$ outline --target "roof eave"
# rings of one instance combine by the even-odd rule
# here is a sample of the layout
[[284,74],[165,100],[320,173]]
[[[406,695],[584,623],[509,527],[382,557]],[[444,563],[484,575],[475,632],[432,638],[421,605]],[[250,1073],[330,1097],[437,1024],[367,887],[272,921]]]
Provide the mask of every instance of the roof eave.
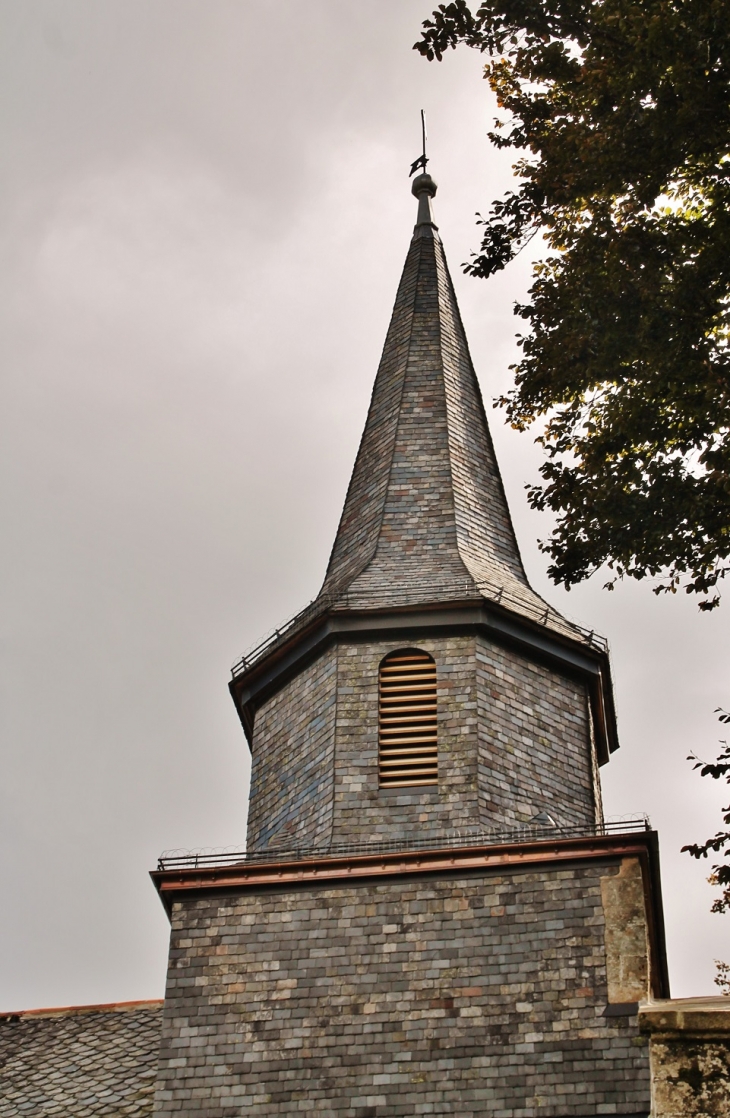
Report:
[[339,640],[397,639],[480,631],[500,643],[516,647],[559,670],[583,678],[587,684],[593,718],[598,764],[603,765],[619,746],[609,659],[606,651],[552,630],[495,603],[470,600],[382,608],[376,610],[326,609],[290,636],[273,645],[257,662],[234,676],[228,686],[251,748],[255,713],[265,701],[305,667],[330,644]]

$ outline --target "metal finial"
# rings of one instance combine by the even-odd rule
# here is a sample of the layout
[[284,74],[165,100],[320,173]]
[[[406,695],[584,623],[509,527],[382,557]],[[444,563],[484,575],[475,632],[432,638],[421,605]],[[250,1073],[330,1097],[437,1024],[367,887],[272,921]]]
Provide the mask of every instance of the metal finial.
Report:
[[413,162],[410,168],[409,177],[412,177],[415,172],[421,167],[425,173],[427,164],[429,160],[426,154],[426,146],[427,136],[425,112],[421,108],[422,140],[422,154],[417,160]]

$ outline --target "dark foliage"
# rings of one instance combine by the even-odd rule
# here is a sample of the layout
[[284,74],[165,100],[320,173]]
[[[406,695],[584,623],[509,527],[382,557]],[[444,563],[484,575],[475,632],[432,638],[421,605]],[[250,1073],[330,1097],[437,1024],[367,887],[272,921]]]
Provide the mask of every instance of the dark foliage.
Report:
[[[723,747],[715,762],[707,763],[700,761],[693,753],[688,759],[694,762],[693,769],[700,769],[701,776],[709,776],[713,779],[723,779],[730,785],[730,748],[726,742],[721,742]],[[710,882],[721,887],[721,895],[716,898],[712,906],[712,911],[722,913],[730,910],[730,861],[712,866]],[[710,852],[717,853],[723,850],[725,859],[730,858],[730,831],[718,831],[715,835],[701,844],[686,845],[682,849],[696,858],[707,858]],[[730,827],[730,805],[722,809],[723,823]],[[718,708],[719,720],[723,723],[730,723],[730,714]],[[724,980],[727,981],[727,971]]]
[[615,577],[655,578],[655,591],[684,589],[702,595],[701,609],[717,605],[717,583],[730,566],[730,5],[724,0],[489,0],[476,7],[459,0],[435,10],[415,48],[429,59],[440,59],[447,49],[464,44],[488,55],[485,74],[505,114],[489,137],[496,146],[518,150],[518,185],[481,218],[482,248],[464,268],[473,276],[488,277],[505,266],[537,231],[543,234],[549,254],[535,268],[529,303],[516,309],[527,325],[512,393],[501,401],[516,429],[542,421],[542,483],[529,491],[532,505],[558,513],[557,528],[543,547],[551,557],[550,576],[569,587],[608,563]]

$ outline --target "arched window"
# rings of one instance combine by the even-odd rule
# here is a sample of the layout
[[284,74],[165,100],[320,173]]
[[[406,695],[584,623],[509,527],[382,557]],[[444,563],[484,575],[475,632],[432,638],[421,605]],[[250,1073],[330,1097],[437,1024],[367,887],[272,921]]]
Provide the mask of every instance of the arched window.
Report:
[[391,653],[381,662],[379,674],[379,784],[381,788],[438,784],[436,681],[436,665],[431,656],[421,650],[405,649]]

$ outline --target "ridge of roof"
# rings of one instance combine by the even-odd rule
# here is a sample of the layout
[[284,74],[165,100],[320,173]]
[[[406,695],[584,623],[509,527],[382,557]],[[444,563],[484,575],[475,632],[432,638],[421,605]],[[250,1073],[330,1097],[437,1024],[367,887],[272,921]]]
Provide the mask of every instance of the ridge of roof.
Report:
[[0,1011],[0,1021],[10,1018],[17,1019],[22,1019],[78,1015],[90,1013],[111,1012],[132,1012],[137,1010],[158,1008],[164,1006],[164,999],[154,999],[150,1000],[141,1000],[113,1003],[109,1003],[75,1006],[49,1007],[12,1011]]

